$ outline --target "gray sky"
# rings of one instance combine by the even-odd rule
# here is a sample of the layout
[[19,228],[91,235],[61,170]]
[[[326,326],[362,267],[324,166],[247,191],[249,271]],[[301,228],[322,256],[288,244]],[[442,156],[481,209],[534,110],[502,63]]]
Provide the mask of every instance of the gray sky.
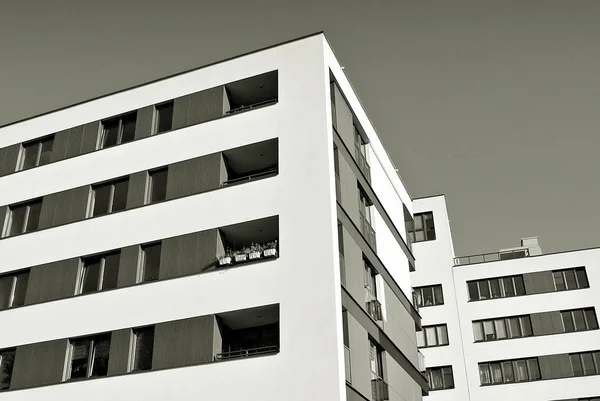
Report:
[[600,245],[600,160],[600,1],[590,0],[365,1],[349,0],[231,0],[225,1],[141,0],[3,0],[0,4],[0,125],[215,61],[323,29],[397,167],[412,197],[446,193],[457,254],[470,254],[518,245],[519,238],[538,234],[545,253]]

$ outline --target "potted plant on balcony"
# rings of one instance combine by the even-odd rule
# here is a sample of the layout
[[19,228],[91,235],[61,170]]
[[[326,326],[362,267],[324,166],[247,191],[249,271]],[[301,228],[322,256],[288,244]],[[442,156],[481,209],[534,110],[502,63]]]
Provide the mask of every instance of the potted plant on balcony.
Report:
[[232,257],[233,253],[231,249],[229,248],[228,247],[222,255],[218,257],[219,263],[220,266],[224,266],[231,265],[232,261]]
[[261,245],[257,243],[253,243],[250,248],[249,257],[250,260],[253,260],[260,259],[263,248],[262,245]]
[[243,247],[242,249],[235,252],[234,258],[236,263],[244,262],[247,261],[248,254],[249,252],[249,248],[247,247]]
[[264,245],[263,252],[265,257],[275,257],[277,254],[277,239],[273,241],[268,242]]

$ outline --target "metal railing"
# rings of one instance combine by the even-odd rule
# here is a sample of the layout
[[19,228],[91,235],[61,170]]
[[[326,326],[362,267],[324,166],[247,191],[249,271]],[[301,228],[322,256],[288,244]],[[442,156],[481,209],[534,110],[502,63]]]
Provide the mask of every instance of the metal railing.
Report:
[[366,177],[369,182],[370,182],[371,178],[370,171],[370,166],[367,161],[365,156],[361,151],[361,146],[357,143],[355,141],[355,156],[360,169]]
[[345,259],[343,254],[339,252],[340,275],[341,279],[341,284],[345,286],[346,284],[346,276]]
[[489,253],[458,257],[454,258],[454,266],[465,265],[489,262],[522,258],[530,256],[528,249],[517,249],[519,250],[514,250]]
[[252,109],[261,107],[276,103],[278,99],[276,98],[272,98],[274,99],[270,99],[263,101],[254,103],[249,105],[245,105],[226,111],[225,115],[229,115],[241,112],[247,111]]
[[345,378],[348,383],[352,383],[351,370],[351,365],[350,350],[348,346],[344,345],[344,350],[345,370]]
[[220,353],[215,356],[215,360],[219,361],[232,359],[243,358],[254,356],[276,353],[279,347],[278,345],[274,345],[270,346],[267,346],[255,348],[224,352]]
[[261,178],[265,178],[276,175],[278,171],[278,168],[274,168],[258,173],[250,174],[246,176],[236,178],[223,182],[222,186],[232,185],[237,184],[244,182],[250,181]]
[[373,248],[376,248],[376,238],[375,231],[367,220],[363,213],[359,213],[360,215],[360,222],[361,230],[363,234],[369,243]]
[[380,377],[372,373],[373,376],[375,376],[371,381],[373,401],[384,401],[389,400],[389,388],[387,383]]
[[425,358],[421,351],[418,351],[418,366],[419,372],[423,373],[422,374],[426,371],[425,364]]

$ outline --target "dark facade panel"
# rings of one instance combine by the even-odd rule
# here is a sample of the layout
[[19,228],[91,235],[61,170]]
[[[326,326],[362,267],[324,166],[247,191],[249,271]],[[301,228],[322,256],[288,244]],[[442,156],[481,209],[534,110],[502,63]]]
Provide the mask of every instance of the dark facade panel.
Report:
[[86,218],[86,214],[90,192],[90,186],[86,185],[72,190],[72,204],[71,211],[69,215],[69,222],[79,221]]
[[0,177],[15,172],[19,155],[21,148],[21,144],[16,144],[0,149]]
[[162,243],[159,278],[160,280],[205,272],[213,267],[216,260],[217,248],[217,229],[212,229],[204,231],[171,238],[163,240]]
[[31,268],[27,288],[25,299],[25,305],[66,298],[74,295],[78,281],[80,260],[78,257],[66,260],[60,261],[37,266]]
[[570,359],[570,356],[567,354],[559,354],[558,357],[558,363],[561,369],[561,376],[559,377],[565,378],[574,376]]
[[182,97],[176,98],[174,99],[174,103],[173,120],[172,129],[177,129],[185,127],[189,125],[188,123],[190,104],[191,95],[187,95]]
[[530,317],[532,328],[533,334],[536,336],[543,335],[545,334],[543,328],[542,314],[540,313],[535,313],[530,315]]
[[101,125],[100,121],[95,121],[84,125],[84,130],[80,154],[84,154],[92,152],[97,149],[99,132],[100,132]]
[[538,361],[540,369],[541,377],[543,379],[552,379],[552,371],[550,367],[550,356],[538,356]]
[[219,188],[220,187],[221,153],[215,153],[213,154],[204,156],[170,165],[168,170],[167,187],[167,192],[166,196],[167,200],[200,193]]
[[138,109],[137,116],[135,134],[135,140],[145,138],[151,136],[153,127],[154,116],[155,106],[151,105],[140,109]]
[[68,144],[67,145],[66,158],[69,158],[77,156],[81,154],[81,150],[84,136],[84,126],[82,125],[70,129],[69,134]]
[[57,207],[59,201],[60,193],[56,193],[48,195],[43,198],[38,226],[38,229],[42,229],[52,227],[54,224],[54,217]]
[[118,287],[123,287],[136,284],[138,271],[140,251],[140,245],[135,245],[127,247],[121,249],[119,265],[118,282]]
[[52,151],[51,158],[51,162],[54,162],[65,159],[67,156],[67,150],[69,143],[69,134],[70,130],[66,129],[55,134],[54,138]]
[[57,340],[34,344],[24,345],[17,347],[16,351],[11,383],[11,389],[16,389],[46,385],[61,382],[63,377],[68,344],[68,339]]
[[[542,313],[538,313],[540,326],[538,328],[540,335],[547,335],[552,334],[554,333],[553,326],[552,313],[554,312],[544,312]],[[534,333],[536,332],[534,328]]]
[[126,208],[129,209],[141,206],[143,206],[145,202],[146,189],[147,185],[148,174],[145,170],[141,172],[135,173],[129,176],[129,183],[127,195],[127,199]]
[[114,375],[123,374],[128,372],[129,358],[130,346],[131,344],[132,330],[128,328],[112,332],[111,337],[108,366],[108,376]]
[[2,235],[4,228],[5,222],[6,224],[6,219],[8,212],[8,206],[0,206],[0,236]]
[[213,315],[205,316],[170,322],[162,323],[155,326],[154,348],[153,355],[153,369],[180,367],[214,361],[214,340],[216,320]]
[[190,104],[188,121],[188,125],[192,125],[209,121],[223,117],[223,104],[224,86],[219,86],[217,87],[202,91],[190,95]]
[[48,195],[43,198],[42,208],[40,215],[39,229],[47,228],[79,221],[85,218],[89,193],[89,186],[86,186]]

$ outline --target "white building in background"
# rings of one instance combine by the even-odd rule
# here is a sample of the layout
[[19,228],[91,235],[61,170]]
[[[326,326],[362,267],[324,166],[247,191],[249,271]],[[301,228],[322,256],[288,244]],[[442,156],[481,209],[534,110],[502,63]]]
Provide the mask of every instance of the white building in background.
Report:
[[600,401],[600,335],[597,316],[600,300],[600,248],[543,255],[536,238],[524,238],[519,247],[469,257],[455,257],[444,196],[415,199],[413,206],[415,222],[412,247],[419,268],[411,274],[420,307],[423,329],[418,335],[418,343],[424,356],[431,388],[428,398],[433,401],[503,401],[507,400],[548,401]]
[[317,34],[0,127],[0,398],[4,401],[137,399],[142,400],[281,400],[292,401],[373,400],[418,401],[429,386],[421,374],[415,334],[421,319],[413,303],[410,273],[416,267],[406,235],[405,216],[410,220],[412,202],[323,34]]

